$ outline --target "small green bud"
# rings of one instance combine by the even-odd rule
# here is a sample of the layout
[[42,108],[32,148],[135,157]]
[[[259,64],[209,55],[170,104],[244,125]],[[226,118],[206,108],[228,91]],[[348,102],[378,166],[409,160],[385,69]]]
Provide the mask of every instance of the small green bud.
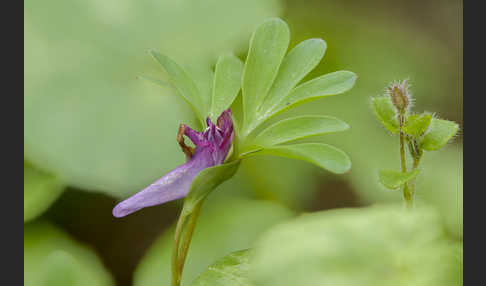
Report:
[[400,82],[395,82],[391,84],[388,88],[388,92],[391,98],[393,104],[397,109],[400,113],[404,113],[409,106],[411,101],[411,99],[410,95],[408,91],[407,80],[403,80],[400,84]]

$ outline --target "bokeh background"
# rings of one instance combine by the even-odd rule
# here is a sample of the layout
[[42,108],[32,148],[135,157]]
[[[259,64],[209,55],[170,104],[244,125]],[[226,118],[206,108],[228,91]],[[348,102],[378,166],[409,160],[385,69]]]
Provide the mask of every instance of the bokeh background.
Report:
[[24,273],[25,285],[169,285],[169,259],[172,239],[170,231],[179,213],[182,200],[146,209],[122,219],[113,218],[110,211],[118,201],[136,192],[186,160],[175,141],[178,125],[182,123],[198,126],[189,108],[171,87],[162,87],[136,77],[142,75],[163,79],[167,76],[146,51],[153,47],[179,62],[199,80],[204,81],[207,70],[214,67],[216,57],[223,52],[233,52],[244,60],[251,31],[266,18],[278,15],[288,23],[291,33],[291,47],[308,38],[323,38],[329,46],[322,61],[306,79],[337,70],[350,70],[359,75],[355,87],[346,94],[315,101],[282,114],[279,118],[302,113],[333,115],[351,124],[351,129],[343,133],[321,136],[316,140],[336,145],[350,155],[353,165],[351,172],[344,175],[334,175],[304,162],[275,157],[259,156],[244,161],[235,177],[218,188],[206,202],[189,254],[183,282],[186,286],[213,261],[232,251],[249,247],[256,237],[269,227],[298,213],[344,207],[358,207],[401,200],[399,193],[387,191],[378,184],[378,168],[399,168],[398,139],[387,134],[371,112],[369,98],[382,93],[389,82],[409,77],[416,111],[433,111],[440,117],[459,122],[461,133],[443,151],[426,153],[422,164],[426,171],[417,179],[418,203],[429,203],[438,207],[450,237],[462,241],[462,0],[401,1],[353,1],[231,0],[222,1],[168,0],[102,0],[42,1],[24,0]]

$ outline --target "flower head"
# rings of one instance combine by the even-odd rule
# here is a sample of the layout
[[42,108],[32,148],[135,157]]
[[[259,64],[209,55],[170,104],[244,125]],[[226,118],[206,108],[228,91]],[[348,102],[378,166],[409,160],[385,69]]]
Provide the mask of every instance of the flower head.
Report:
[[388,92],[391,98],[393,104],[397,109],[400,112],[405,112],[406,109],[410,106],[411,98],[410,93],[408,89],[408,82],[406,79],[401,82],[395,82],[391,84],[388,88]]
[[[171,171],[144,189],[118,204],[113,210],[114,217],[122,217],[134,212],[143,208],[160,204],[181,198],[186,196],[193,180],[200,171],[206,168],[221,164],[223,163],[230,149],[233,138],[233,124],[231,116],[231,108],[222,112],[215,125],[208,116],[206,122],[208,126],[204,132],[198,132],[183,124],[179,130],[178,141],[187,157],[187,162]],[[193,149],[185,145],[183,140],[183,135],[187,136],[194,144],[196,147]]]

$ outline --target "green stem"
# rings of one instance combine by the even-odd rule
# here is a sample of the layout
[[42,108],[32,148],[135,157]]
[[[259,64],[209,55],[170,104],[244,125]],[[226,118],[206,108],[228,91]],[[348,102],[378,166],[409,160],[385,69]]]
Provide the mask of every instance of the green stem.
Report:
[[[417,145],[415,140],[409,142],[409,149],[413,157],[413,170],[417,169],[418,167],[423,154],[423,152]],[[416,179],[415,178],[410,181],[409,180],[411,198],[412,197],[413,198],[415,194],[415,183]]]
[[202,200],[201,202],[196,205],[190,217],[181,247],[180,252],[178,259],[178,270],[180,274],[181,277],[182,275],[183,269],[193,234],[200,212],[203,202]]
[[180,286],[181,281],[182,277],[183,269],[189,248],[190,244],[203,202],[202,200],[201,202],[197,204],[192,212],[188,213],[183,209],[177,223],[174,238],[174,243],[172,257],[172,286]]
[[178,267],[179,253],[179,246],[182,234],[183,234],[184,225],[185,225],[188,215],[184,213],[181,213],[177,223],[175,232],[174,237],[174,245],[172,255],[172,286],[179,286],[180,284],[181,276],[181,272],[180,272]]
[[[405,119],[403,114],[399,114],[400,142],[400,152],[401,168],[403,173],[407,172],[406,164],[405,149],[405,136],[402,130],[403,125]],[[409,188],[408,183],[405,183],[403,189],[403,194],[407,207],[411,208],[413,205],[413,198],[411,192]]]

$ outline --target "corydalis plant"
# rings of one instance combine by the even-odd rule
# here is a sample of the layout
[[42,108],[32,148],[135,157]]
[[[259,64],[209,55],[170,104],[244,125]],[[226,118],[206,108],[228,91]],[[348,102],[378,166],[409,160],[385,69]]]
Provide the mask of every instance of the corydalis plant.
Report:
[[[386,95],[372,98],[372,104],[375,114],[386,129],[392,134],[396,134],[399,136],[400,156],[401,171],[389,170],[379,170],[379,176],[380,182],[389,189],[395,190],[402,188],[403,196],[406,203],[409,207],[413,206],[415,191],[415,178],[420,172],[419,165],[423,155],[424,151],[433,151],[438,150],[445,146],[456,134],[459,128],[457,123],[450,121],[437,118],[435,115],[425,112],[421,114],[415,114],[410,112],[413,100],[407,80],[400,82],[395,82],[389,85],[386,89]],[[406,151],[407,147],[409,156],[411,156],[413,163],[412,168],[407,168],[406,163]]]
[[[168,74],[171,83],[190,106],[203,126],[207,124],[205,132],[196,132],[185,125],[181,126],[177,139],[188,160],[185,164],[172,171],[145,189],[119,204],[114,210],[114,216],[123,216],[142,208],[185,197],[183,208],[175,230],[175,242],[172,259],[172,285],[180,285],[182,271],[192,235],[202,204],[209,193],[221,183],[231,178],[237,170],[242,159],[259,154],[267,154],[303,160],[335,173],[344,173],[350,169],[351,163],[347,155],[335,147],[321,143],[284,144],[299,139],[334,132],[343,131],[349,128],[346,123],[334,117],[310,115],[294,117],[279,121],[265,128],[260,128],[264,122],[286,110],[308,101],[345,92],[353,86],[356,78],[354,72],[340,71],[324,75],[301,84],[298,83],[321,61],[326,49],[326,43],[320,39],[310,39],[302,42],[296,46],[287,54],[290,37],[288,26],[284,21],[275,18],[266,21],[256,29],[250,41],[250,46],[247,58],[244,64],[234,55],[224,55],[218,58],[215,69],[209,76],[211,83],[195,81],[185,70],[168,57],[155,51],[149,51]],[[243,118],[234,118],[229,109],[241,89]],[[194,150],[183,143],[183,136],[189,137],[196,147]],[[144,77],[160,85],[161,81]],[[217,125],[211,122],[217,118]]]

